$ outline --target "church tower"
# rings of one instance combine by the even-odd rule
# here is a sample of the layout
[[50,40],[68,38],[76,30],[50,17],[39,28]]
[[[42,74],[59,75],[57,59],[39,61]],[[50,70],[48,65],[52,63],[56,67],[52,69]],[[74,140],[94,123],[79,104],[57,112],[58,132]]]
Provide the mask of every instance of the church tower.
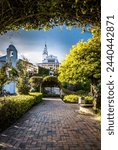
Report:
[[43,51],[43,60],[45,60],[48,55],[47,47],[46,43]]
[[9,45],[8,49],[7,47],[7,53],[6,60],[8,63],[12,63],[10,64],[15,68],[16,68],[17,58],[18,58],[17,54],[17,50],[16,49],[13,45]]

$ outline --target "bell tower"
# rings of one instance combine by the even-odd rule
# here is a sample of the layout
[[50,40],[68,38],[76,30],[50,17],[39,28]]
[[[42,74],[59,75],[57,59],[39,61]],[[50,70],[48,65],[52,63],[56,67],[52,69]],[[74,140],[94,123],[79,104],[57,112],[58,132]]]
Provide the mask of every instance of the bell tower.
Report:
[[7,55],[6,60],[8,63],[12,63],[10,64],[15,68],[16,68],[17,58],[18,58],[17,54],[17,50],[16,49],[13,45],[9,45],[9,47],[7,49]]

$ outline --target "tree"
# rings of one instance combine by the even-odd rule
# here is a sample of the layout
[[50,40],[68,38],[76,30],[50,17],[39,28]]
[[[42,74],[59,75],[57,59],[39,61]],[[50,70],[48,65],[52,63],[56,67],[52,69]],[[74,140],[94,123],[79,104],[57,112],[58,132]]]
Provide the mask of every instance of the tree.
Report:
[[11,66],[8,71],[8,73],[9,81],[13,81],[17,80],[18,76],[19,78],[18,70],[15,68]]
[[2,89],[3,85],[7,82],[8,78],[6,71],[6,63],[0,70],[0,91],[2,91]]
[[32,77],[31,77],[29,81],[31,85],[36,91],[40,91],[41,93],[42,89],[41,91],[42,86],[42,82],[43,78],[39,76],[34,76]]
[[27,58],[23,57],[22,60],[20,59],[17,64],[17,68],[18,70],[19,76],[17,80],[17,85],[18,93],[21,94],[28,94],[30,89],[29,82],[28,83],[28,78],[29,78],[27,70],[28,68],[29,62]]
[[50,70],[46,68],[44,68],[40,66],[38,66],[38,75],[41,76],[45,76],[49,75],[49,72]]
[[0,3],[0,33],[6,32],[10,30],[19,30],[17,29],[23,28],[27,30],[32,29],[36,29],[40,30],[40,29],[44,28],[44,30],[47,30],[54,27],[55,26],[60,26],[64,24],[68,26],[75,26],[79,27],[89,25],[100,25],[101,15],[101,1],[99,0],[39,0],[24,0],[1,0]]
[[22,59],[19,59],[17,63],[17,68],[20,76],[26,76],[27,74],[27,70],[30,63],[28,59],[26,57],[22,56]]
[[27,95],[29,93],[30,89],[30,87],[25,77],[21,77],[23,78],[19,77],[17,81],[17,89],[19,94],[23,94]]
[[[91,88],[94,89],[93,93],[95,97],[97,100],[97,107],[100,107],[100,100],[99,94],[97,91],[97,85],[98,85],[100,81],[101,63],[100,59],[101,55],[101,50],[100,33],[100,29],[98,28],[94,29],[93,28],[92,34],[93,32],[93,38],[89,39],[88,42],[80,42],[76,44],[78,45],[73,46],[71,52],[70,50],[70,54],[68,54],[65,60],[61,65],[59,69],[59,81],[64,82],[70,83],[71,84],[75,84],[81,82],[86,82],[88,79],[91,83],[91,85],[95,88]],[[98,98],[99,96],[99,99],[96,98]]]
[[2,91],[2,89],[3,85],[12,81],[15,81],[18,77],[18,73],[17,69],[13,67],[7,63],[6,62],[0,70],[0,91]]

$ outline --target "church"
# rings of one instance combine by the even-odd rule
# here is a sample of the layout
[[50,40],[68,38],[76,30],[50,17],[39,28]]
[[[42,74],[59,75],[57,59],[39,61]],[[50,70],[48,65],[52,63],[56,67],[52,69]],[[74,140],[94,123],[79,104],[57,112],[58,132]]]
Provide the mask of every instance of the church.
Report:
[[52,55],[48,55],[47,45],[45,43],[45,45],[42,56],[43,60],[42,58],[42,63],[38,63],[37,65],[44,68],[49,69],[55,71],[53,70],[57,70],[55,69],[59,67],[59,62],[56,56]]
[[[4,56],[0,56],[0,69],[4,64],[8,63],[9,64],[14,68],[18,67],[17,66],[17,62],[19,61],[23,61],[22,59],[18,59],[18,52],[14,45],[9,45],[9,46],[6,51],[6,55]],[[3,86],[3,90],[4,90],[10,93],[11,94],[15,94],[16,92],[16,83],[17,82],[13,81],[9,83],[7,83]],[[33,65],[32,63],[28,62],[27,67],[27,71],[33,73],[35,72],[36,74],[38,70],[37,66]]]
[[[38,70],[37,65],[38,66],[42,67],[48,69],[49,69],[49,75],[53,75],[55,70],[57,69],[58,66],[59,68],[59,62],[56,56],[52,55],[48,55],[47,47],[46,43],[45,45],[42,56],[43,58],[42,63],[38,63],[36,66],[29,62],[29,64],[27,70],[28,71],[33,72],[37,72]],[[20,61],[18,60],[23,61],[22,59],[18,59],[18,52],[14,45],[11,44],[11,46],[10,44],[6,51],[6,55],[4,56],[0,56],[0,68],[6,63],[10,64],[12,67],[16,68],[17,64],[18,61]],[[16,92],[16,83],[17,82],[13,81],[9,83],[7,83],[3,86],[3,90],[5,90],[11,94],[15,94]]]

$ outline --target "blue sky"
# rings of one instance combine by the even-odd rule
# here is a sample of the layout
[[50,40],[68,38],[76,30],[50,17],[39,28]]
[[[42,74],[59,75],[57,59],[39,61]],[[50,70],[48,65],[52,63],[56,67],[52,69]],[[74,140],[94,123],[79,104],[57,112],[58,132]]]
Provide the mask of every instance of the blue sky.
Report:
[[55,28],[45,32],[44,30],[39,31],[35,30],[26,31],[22,30],[22,29],[16,32],[9,32],[6,34],[2,36],[0,36],[0,50],[2,54],[0,54],[0,55],[4,55],[6,54],[6,50],[11,43],[15,46],[18,51],[18,55],[20,59],[22,54],[23,55],[27,58],[33,63],[36,63],[41,62],[42,58],[42,53],[44,48],[45,42],[46,42],[48,50],[48,53],[53,55],[57,56],[60,62],[64,59],[67,53],[69,53],[69,52],[71,48],[73,44],[74,45],[79,41],[83,39],[85,41],[92,37],[91,33],[88,32],[82,33],[81,29],[77,28],[73,28],[70,30],[68,30],[64,25],[61,32],[61,30],[60,27],[55,27]]

